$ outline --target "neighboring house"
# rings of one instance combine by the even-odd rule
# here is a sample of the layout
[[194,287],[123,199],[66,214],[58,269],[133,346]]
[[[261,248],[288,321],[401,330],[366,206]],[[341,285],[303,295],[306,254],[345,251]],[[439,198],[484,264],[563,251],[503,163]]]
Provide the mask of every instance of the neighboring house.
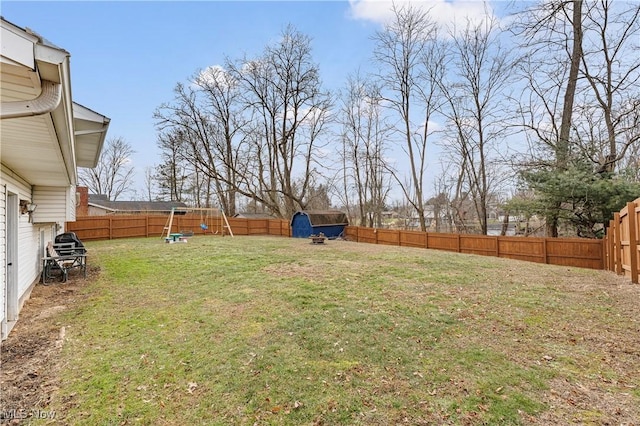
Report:
[[170,214],[173,209],[187,209],[187,205],[183,202],[147,201],[110,201],[106,195],[98,194],[88,194],[87,201],[87,208],[85,209],[82,205],[78,206],[78,211],[86,211],[88,216],[96,216],[116,214]]
[[64,230],[65,222],[75,221],[77,196],[77,167],[96,167],[109,125],[108,118],[74,102],[72,98],[68,52],[52,44],[30,30],[19,27],[1,18],[0,83],[0,284],[0,335],[4,340],[17,320],[20,309],[39,279],[42,266],[42,257],[47,243]]

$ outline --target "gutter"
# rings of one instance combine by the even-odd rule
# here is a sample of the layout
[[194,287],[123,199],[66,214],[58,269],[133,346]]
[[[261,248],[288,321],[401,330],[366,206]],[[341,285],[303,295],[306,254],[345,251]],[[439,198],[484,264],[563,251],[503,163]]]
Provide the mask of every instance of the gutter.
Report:
[[0,110],[0,119],[4,119],[26,117],[42,115],[49,113],[56,109],[60,103],[62,97],[61,88],[61,84],[54,83],[43,79],[41,86],[41,93],[37,98],[26,101],[22,101],[2,102]]

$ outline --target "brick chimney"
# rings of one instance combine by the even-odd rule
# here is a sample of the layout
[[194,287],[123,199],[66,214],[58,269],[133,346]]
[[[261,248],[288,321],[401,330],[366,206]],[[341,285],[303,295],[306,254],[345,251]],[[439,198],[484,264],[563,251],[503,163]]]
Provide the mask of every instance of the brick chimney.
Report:
[[89,196],[87,187],[76,186],[76,194],[77,198],[76,203],[76,217],[89,216],[88,202]]

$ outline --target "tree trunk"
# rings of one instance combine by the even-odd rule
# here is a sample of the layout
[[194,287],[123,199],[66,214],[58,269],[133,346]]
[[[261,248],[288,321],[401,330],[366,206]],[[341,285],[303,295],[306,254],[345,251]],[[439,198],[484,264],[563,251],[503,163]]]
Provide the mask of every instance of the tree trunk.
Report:
[[[567,86],[564,96],[562,117],[558,143],[556,149],[556,167],[557,171],[565,170],[569,164],[569,148],[570,144],[569,140],[572,121],[573,108],[581,60],[582,60],[582,0],[572,0],[573,9],[572,18],[573,40],[571,59],[571,64]],[[556,203],[551,212],[546,219],[546,234],[550,237],[558,237],[558,228],[560,203]]]

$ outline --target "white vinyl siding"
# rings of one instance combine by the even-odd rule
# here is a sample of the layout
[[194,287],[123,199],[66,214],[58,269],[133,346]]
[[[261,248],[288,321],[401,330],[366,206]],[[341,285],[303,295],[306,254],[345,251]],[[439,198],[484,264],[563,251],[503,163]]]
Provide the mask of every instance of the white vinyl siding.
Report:
[[6,307],[5,293],[6,285],[6,185],[2,184],[0,187],[0,281],[2,285],[0,289],[0,324],[4,324],[6,317],[5,307]]
[[33,219],[34,223],[58,223],[63,224],[68,221],[75,221],[75,186],[65,187],[57,187],[33,186],[33,202],[38,206],[33,215]]
[[30,290],[31,286],[40,274],[40,267],[38,263],[41,259],[39,238],[40,234],[39,229],[33,226],[29,223],[27,214],[21,215],[19,217],[18,242],[18,284],[19,298],[22,299],[26,293]]
[[[39,280],[41,272],[42,252],[41,247],[46,246],[48,241],[41,241],[41,235],[55,236],[55,223],[44,224],[30,223],[28,214],[22,214],[18,212],[17,222],[18,226],[17,234],[18,238],[17,257],[15,264],[17,275],[17,281],[18,299],[23,303],[28,297],[30,291],[35,283]],[[27,183],[10,173],[3,173],[7,169],[3,169],[2,178],[0,189],[2,201],[0,203],[0,237],[1,241],[0,250],[2,290],[2,317],[7,313],[3,311],[6,304],[4,297],[5,289],[7,285],[6,264],[7,229],[6,198],[6,193],[15,193],[20,200],[30,200],[31,188]]]

